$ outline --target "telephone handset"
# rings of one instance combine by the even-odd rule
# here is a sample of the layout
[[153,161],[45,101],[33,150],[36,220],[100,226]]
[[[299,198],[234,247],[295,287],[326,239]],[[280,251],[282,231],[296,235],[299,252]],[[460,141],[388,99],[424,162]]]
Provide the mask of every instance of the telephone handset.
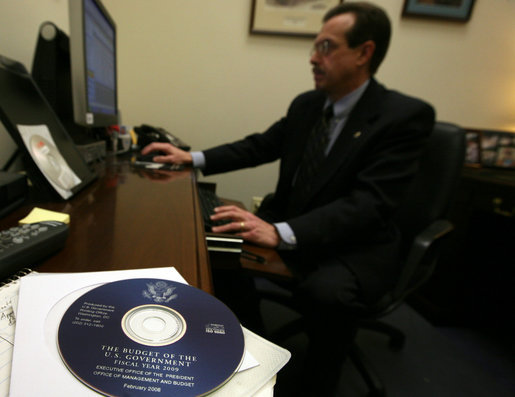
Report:
[[164,129],[160,127],[155,127],[143,124],[138,127],[134,127],[134,130],[138,136],[138,145],[142,148],[147,145],[153,142],[165,142],[170,143],[175,146],[183,150],[188,151],[192,148],[180,139]]

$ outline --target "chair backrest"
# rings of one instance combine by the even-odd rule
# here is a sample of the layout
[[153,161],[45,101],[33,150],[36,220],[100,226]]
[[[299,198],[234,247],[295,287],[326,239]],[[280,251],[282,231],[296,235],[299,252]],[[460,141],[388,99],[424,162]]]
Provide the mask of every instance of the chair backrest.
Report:
[[442,243],[445,239],[439,238],[434,242],[428,242],[426,235],[439,234],[446,235],[452,229],[452,225],[445,219],[448,214],[464,163],[466,145],[464,130],[453,124],[437,121],[421,158],[419,170],[409,190],[396,218],[396,222],[403,236],[404,250],[402,257],[404,261],[400,276],[397,283],[392,290],[383,296],[372,310],[378,316],[389,312],[399,305],[407,295],[424,283],[431,275],[436,264]]
[[419,171],[413,182],[396,219],[396,224],[400,229],[404,239],[409,247],[417,234],[435,220],[444,218],[448,213],[464,163],[465,151],[465,134],[463,129],[456,125],[443,122],[436,122],[432,133],[421,158]]

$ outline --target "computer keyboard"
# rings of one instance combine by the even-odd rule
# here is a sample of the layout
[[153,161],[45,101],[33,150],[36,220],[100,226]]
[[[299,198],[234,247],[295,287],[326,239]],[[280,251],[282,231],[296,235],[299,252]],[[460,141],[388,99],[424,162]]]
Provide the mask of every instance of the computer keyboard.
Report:
[[222,225],[228,223],[228,221],[214,221],[209,218],[214,212],[214,208],[223,205],[222,201],[220,199],[213,190],[202,186],[203,185],[198,185],[199,200],[205,228],[206,231],[211,231],[212,226],[217,226]]
[[64,223],[55,221],[43,221],[41,222],[21,225],[0,231],[0,280],[7,278],[21,269],[33,266],[46,257],[64,246],[69,230],[68,226]]

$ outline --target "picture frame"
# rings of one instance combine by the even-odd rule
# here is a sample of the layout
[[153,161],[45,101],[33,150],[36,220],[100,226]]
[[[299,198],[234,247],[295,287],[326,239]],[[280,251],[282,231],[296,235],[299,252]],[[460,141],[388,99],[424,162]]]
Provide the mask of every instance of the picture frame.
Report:
[[[480,131],[476,130],[468,129],[466,134],[470,134],[476,131],[478,131],[480,138],[480,155],[479,159],[481,167],[510,169],[515,170],[515,133],[505,132],[507,131],[484,130]],[[466,165],[469,160],[473,160],[472,153],[469,157],[468,148],[468,139],[467,142],[467,148]]]
[[408,17],[429,18],[465,22],[470,19],[475,2],[475,0],[405,0],[402,13],[403,17]]
[[322,20],[324,15],[328,10],[341,3],[344,0],[252,0],[250,28],[250,34],[281,35],[286,36],[315,37],[318,33],[322,25]]

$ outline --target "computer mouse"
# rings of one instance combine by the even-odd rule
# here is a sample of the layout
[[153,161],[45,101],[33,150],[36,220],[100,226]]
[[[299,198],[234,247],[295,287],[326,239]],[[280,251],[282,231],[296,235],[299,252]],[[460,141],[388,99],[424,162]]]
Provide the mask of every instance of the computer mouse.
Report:
[[154,157],[159,156],[163,156],[167,155],[167,153],[160,151],[156,151],[143,155],[144,154],[140,154],[136,157],[136,161],[139,162],[145,162],[149,163],[154,162]]

